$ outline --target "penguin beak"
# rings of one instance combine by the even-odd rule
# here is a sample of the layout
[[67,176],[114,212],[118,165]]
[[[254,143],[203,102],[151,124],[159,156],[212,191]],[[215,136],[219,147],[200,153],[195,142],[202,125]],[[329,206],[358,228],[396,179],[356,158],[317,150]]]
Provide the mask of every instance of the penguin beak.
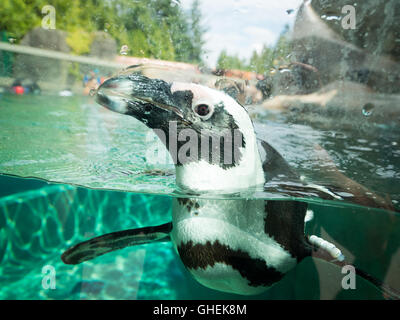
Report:
[[176,121],[187,124],[191,123],[185,117],[187,106],[191,104],[191,95],[185,100],[171,92],[171,85],[162,80],[156,79],[151,79],[138,74],[133,74],[129,75],[123,75],[111,78],[107,80],[97,89],[96,102],[110,110],[120,113],[133,116],[151,128],[157,128],[162,127],[170,121]]

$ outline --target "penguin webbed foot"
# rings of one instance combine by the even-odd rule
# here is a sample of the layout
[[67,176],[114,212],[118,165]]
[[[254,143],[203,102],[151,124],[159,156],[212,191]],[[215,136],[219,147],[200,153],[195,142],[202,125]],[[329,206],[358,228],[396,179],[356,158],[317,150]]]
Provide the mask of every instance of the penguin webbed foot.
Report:
[[[341,250],[334,245],[334,244],[314,235],[312,235],[308,237],[308,238],[309,243],[313,245],[312,246],[318,250],[314,252],[320,252],[320,258],[328,261],[329,258],[331,258],[330,261],[337,261],[342,262],[345,260],[345,256],[342,254]],[[315,256],[318,257],[317,253]]]

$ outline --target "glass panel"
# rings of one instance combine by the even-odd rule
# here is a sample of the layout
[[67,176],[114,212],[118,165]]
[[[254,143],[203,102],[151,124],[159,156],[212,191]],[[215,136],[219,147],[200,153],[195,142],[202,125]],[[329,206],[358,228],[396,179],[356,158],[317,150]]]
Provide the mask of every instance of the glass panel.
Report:
[[[204,298],[319,299],[374,299],[400,297],[399,259],[400,165],[399,132],[400,44],[400,4],[397,0],[361,1],[298,0],[270,1],[127,0],[51,1],[1,1],[0,6],[0,289],[0,299],[200,299]],[[155,242],[128,248],[73,266],[62,263],[59,256],[72,245],[109,232],[162,225],[172,221],[173,229],[145,229],[150,235],[116,234],[115,247]],[[75,257],[94,258],[102,249],[81,246]],[[57,275],[57,289],[51,290],[53,270]],[[217,266],[211,274],[205,266]]]

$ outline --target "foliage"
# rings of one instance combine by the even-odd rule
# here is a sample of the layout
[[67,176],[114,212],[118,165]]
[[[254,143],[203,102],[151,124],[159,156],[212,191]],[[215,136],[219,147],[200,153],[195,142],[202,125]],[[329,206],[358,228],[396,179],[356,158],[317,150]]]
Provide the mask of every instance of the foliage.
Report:
[[198,0],[195,0],[189,14],[185,13],[181,7],[171,0],[72,0],[68,1],[62,0],[36,0],[32,1],[20,0],[0,0],[0,31],[4,31],[19,41],[24,35],[35,27],[40,26],[43,16],[41,10],[44,5],[53,5],[56,10],[56,28],[68,31],[68,43],[74,53],[79,54],[84,54],[89,52],[92,39],[90,33],[97,31],[105,31],[115,38],[119,46],[126,45],[130,48],[128,55],[200,63],[204,42],[202,38],[205,31],[201,26],[201,14]]
[[255,51],[253,51],[253,53],[250,59],[249,65],[249,69],[259,74],[264,74],[266,73],[273,67],[275,58],[274,49],[265,45],[264,45],[262,49],[260,54],[259,54]]
[[204,51],[203,47],[205,43],[203,36],[207,30],[201,25],[202,17],[200,9],[200,4],[199,0],[194,0],[190,12],[191,33],[191,37],[193,44],[191,55],[188,60],[200,63],[201,62]]
[[66,41],[67,43],[74,53],[80,55],[85,54],[90,52],[90,46],[94,37],[91,34],[80,28],[78,28],[73,31],[69,31]]
[[17,39],[21,39],[24,34],[35,27],[40,25],[41,21],[40,15],[36,13],[38,13],[38,7],[32,4],[28,4],[23,0],[2,0],[0,3],[0,31],[6,31],[12,37]]
[[233,56],[227,54],[226,50],[223,50],[220,54],[220,55],[217,61],[217,69],[221,69],[223,70],[230,69],[234,69],[247,70],[248,68],[245,61],[240,59],[237,55]]
[[259,74],[265,74],[269,73],[271,69],[280,65],[286,64],[290,62],[288,57],[291,51],[290,43],[288,39],[289,26],[286,24],[279,37],[275,46],[271,47],[264,45],[260,53],[254,50],[250,59],[249,62],[239,58],[237,55],[228,55],[225,49],[221,52],[217,62],[217,69],[238,69],[255,72]]

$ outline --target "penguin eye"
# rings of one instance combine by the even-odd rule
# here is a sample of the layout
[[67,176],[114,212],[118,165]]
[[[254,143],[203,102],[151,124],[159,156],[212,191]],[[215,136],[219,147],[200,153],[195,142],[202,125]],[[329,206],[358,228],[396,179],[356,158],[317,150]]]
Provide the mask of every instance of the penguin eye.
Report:
[[210,111],[209,107],[207,106],[209,105],[204,104],[200,104],[195,107],[195,112],[200,116],[206,116]]
[[204,120],[206,120],[210,118],[212,114],[213,108],[212,109],[209,105],[205,104],[202,103],[195,106],[193,109],[196,114]]

